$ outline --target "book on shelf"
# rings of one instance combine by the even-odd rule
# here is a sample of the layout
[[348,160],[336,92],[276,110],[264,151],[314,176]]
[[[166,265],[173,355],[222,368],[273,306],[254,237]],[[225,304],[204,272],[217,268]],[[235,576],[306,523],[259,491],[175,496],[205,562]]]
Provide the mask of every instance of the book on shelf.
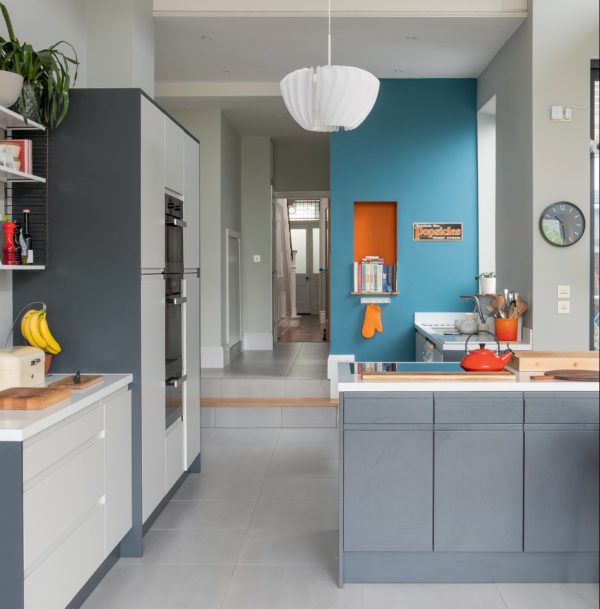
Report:
[[0,147],[5,146],[12,152],[14,168],[25,173],[32,173],[32,141],[28,139],[15,139],[11,140],[0,140]]
[[393,292],[397,291],[396,280],[396,265],[386,265],[383,259],[377,256],[366,256],[359,262],[353,262],[353,281],[354,287],[353,291],[359,293],[386,292]]

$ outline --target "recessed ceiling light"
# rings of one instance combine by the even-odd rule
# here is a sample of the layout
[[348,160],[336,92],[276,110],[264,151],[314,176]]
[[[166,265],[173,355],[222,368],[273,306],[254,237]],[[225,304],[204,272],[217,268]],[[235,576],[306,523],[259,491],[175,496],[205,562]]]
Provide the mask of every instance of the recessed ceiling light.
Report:
[[223,69],[222,72],[224,74],[228,75],[232,74],[232,71],[227,69]]
[[405,69],[399,68],[395,68],[394,71],[396,73],[404,73],[405,71]]
[[418,36],[416,35],[407,35],[405,38],[408,40],[417,40],[418,38]]
[[215,38],[211,35],[202,35],[200,36],[201,40],[206,41],[211,41]]

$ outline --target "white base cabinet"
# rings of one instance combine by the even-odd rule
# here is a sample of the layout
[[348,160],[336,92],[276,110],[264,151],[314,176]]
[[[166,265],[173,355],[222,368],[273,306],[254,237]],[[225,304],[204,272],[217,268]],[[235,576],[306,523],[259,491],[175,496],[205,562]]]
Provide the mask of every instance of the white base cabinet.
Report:
[[122,389],[26,441],[23,445],[23,483],[24,609],[64,609],[132,527],[132,486],[131,391]]

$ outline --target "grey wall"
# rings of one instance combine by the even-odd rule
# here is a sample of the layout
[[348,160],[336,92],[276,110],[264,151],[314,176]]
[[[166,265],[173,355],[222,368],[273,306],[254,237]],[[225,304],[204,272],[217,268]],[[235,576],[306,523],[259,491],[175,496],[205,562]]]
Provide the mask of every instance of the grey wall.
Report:
[[[525,299],[533,305],[533,247],[532,243],[533,219],[531,207],[532,195],[532,115],[531,111],[532,77],[531,47],[532,43],[531,19],[528,19],[515,33],[480,76],[478,83],[478,110],[496,94],[496,267],[498,287],[508,286],[520,292]],[[529,315],[524,321],[529,322]]]
[[[599,15],[597,0],[580,0],[568,2],[557,0],[533,0],[533,87],[532,98],[533,120],[533,286],[535,301],[533,320],[535,348],[576,350],[589,348],[590,324],[589,316],[590,302],[590,164],[589,160],[590,116],[590,59],[599,55]],[[557,248],[545,242],[537,229],[537,221],[543,209],[548,205],[559,200],[572,201],[581,207],[586,217],[588,229],[579,243],[567,248]],[[573,123],[552,123],[549,118],[550,106],[556,104],[573,106]],[[571,314],[557,314],[557,287],[560,283],[571,285]]]
[[275,140],[273,144],[273,188],[275,192],[306,191],[329,191],[329,169],[330,165],[329,152],[329,136],[320,135],[313,137],[300,139],[294,138],[286,138]]
[[[271,145],[269,137],[242,137],[241,154],[242,220],[242,292],[244,348],[272,348],[272,200],[270,180],[271,168]],[[253,263],[253,257],[256,253],[261,256],[261,263]]]
[[222,345],[225,351],[228,347],[227,342],[226,323],[228,313],[225,309],[226,301],[226,285],[227,249],[228,245],[225,236],[226,228],[241,233],[242,228],[241,215],[241,137],[225,117],[221,114],[221,247],[221,292],[222,306],[221,329]]

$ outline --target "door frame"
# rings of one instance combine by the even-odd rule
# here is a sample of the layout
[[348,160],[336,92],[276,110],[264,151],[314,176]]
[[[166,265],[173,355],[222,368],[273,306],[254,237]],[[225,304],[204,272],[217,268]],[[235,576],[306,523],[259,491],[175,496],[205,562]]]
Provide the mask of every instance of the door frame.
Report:
[[[242,341],[243,336],[242,315],[242,262],[241,239],[241,234],[237,231],[227,228],[225,230],[225,251],[226,255],[225,260],[225,322],[225,339],[227,348],[230,348]],[[232,344],[230,340],[229,311],[230,300],[229,281],[229,250],[228,246],[230,237],[237,240],[238,244],[239,276],[239,283],[238,290],[240,298],[239,315],[240,338],[236,343]]]

